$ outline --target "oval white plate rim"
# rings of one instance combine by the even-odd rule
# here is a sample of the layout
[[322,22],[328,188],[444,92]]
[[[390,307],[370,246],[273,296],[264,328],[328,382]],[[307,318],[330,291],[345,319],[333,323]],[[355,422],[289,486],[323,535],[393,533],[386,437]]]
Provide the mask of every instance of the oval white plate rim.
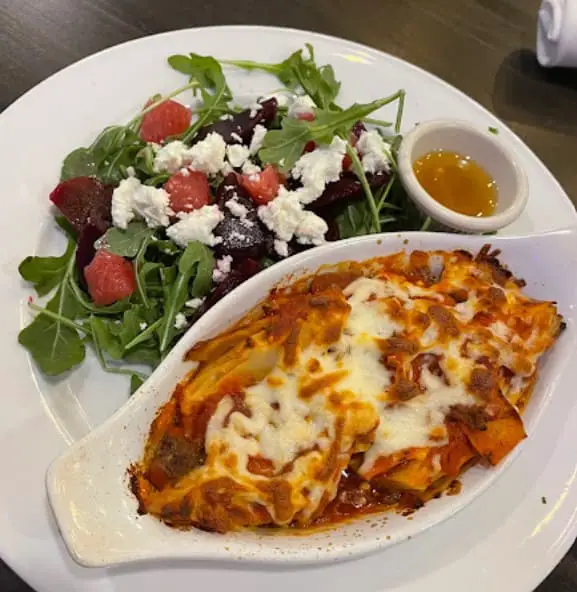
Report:
[[[238,26],[210,27],[173,31],[138,39],[106,49],[62,70],[29,91],[6,110],[0,120],[0,129],[6,123],[15,123],[8,118],[17,108],[27,108],[27,101],[34,99],[35,91],[51,82],[58,82],[58,78],[86,61],[98,58],[105,54],[154,39],[158,36],[164,40],[183,34],[228,33],[240,35],[245,31],[253,34],[257,32],[274,32],[286,42],[286,35],[295,36],[294,45],[301,46],[303,37],[336,46],[344,46],[370,54],[382,64],[391,63],[420,76],[462,101],[466,101],[469,109],[475,111],[477,116],[493,123],[497,123],[505,132],[508,141],[513,143],[522,150],[524,160],[529,161],[535,174],[539,174],[551,189],[560,194],[556,206],[560,207],[575,220],[575,215],[562,188],[536,156],[510,129],[477,102],[436,76],[419,67],[384,52],[353,41],[316,33],[295,29],[287,29],[272,27],[236,25]],[[532,588],[543,579],[564,554],[572,542],[577,532],[577,516],[572,512],[563,523],[556,526],[558,533],[547,547],[543,549],[545,558],[542,563],[539,554],[539,565],[523,566],[529,568],[521,571],[515,583]],[[34,577],[34,572],[26,568],[26,559],[17,553],[10,553],[10,538],[4,541],[0,538],[3,556],[21,573],[26,572],[29,578],[34,580],[39,589],[46,590],[44,578]],[[559,510],[568,496],[575,494],[574,480],[575,474],[571,467],[567,466],[569,480],[563,488],[554,512],[551,512],[546,524],[549,525],[559,519]],[[406,582],[402,585],[402,589],[421,589],[423,578],[416,578],[412,583]],[[69,574],[64,582],[62,575],[56,576],[61,583],[70,583],[77,577],[81,577],[78,571],[76,576]],[[531,540],[543,540],[540,536],[546,530],[542,527]],[[436,575],[434,570],[424,577],[428,580],[435,580]],[[565,445],[565,433],[561,431],[559,442]],[[127,577],[127,573],[121,570],[116,573],[119,578]],[[11,531],[10,537],[17,537],[17,531]],[[49,426],[42,424],[42,429],[46,430]],[[491,538],[498,538],[496,532]],[[571,419],[577,421],[577,417]]]

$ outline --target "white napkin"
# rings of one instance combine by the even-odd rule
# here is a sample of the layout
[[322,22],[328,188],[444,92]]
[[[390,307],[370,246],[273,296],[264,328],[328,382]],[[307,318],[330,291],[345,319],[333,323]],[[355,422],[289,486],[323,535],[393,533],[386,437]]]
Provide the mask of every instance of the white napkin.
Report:
[[537,46],[537,55],[539,63],[546,67],[577,67],[577,0],[543,0],[538,15]]

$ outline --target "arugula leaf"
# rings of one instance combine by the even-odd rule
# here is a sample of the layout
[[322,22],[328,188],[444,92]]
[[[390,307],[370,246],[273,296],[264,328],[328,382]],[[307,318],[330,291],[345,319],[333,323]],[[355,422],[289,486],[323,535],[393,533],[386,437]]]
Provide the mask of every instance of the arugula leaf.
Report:
[[291,169],[296,161],[300,158],[307,143],[311,138],[311,127],[310,122],[293,118],[285,117],[282,122],[282,126],[280,130],[269,130],[264,137],[263,146],[259,152],[259,157],[263,163],[272,163],[277,164],[280,171],[286,173]]
[[324,65],[319,68],[315,63],[313,46],[306,44],[309,54],[309,58],[304,58],[302,50],[294,53],[284,62],[279,77],[283,83],[290,85],[294,84],[294,79],[311,98],[319,108],[323,109],[336,108],[334,104],[334,100],[339,93],[341,84],[336,81],[333,68],[329,65]]
[[57,225],[68,238],[76,241],[77,237],[77,233],[72,225],[63,215],[57,215],[53,218]]
[[140,375],[134,373],[131,375],[130,388],[130,393],[131,395],[135,393],[145,381]]
[[67,247],[63,255],[59,257],[46,257],[30,256],[25,258],[20,264],[18,270],[23,279],[33,283],[38,296],[43,296],[52,291],[55,287],[61,283],[65,275],[71,259],[74,255],[75,247],[75,242],[69,239]]
[[191,139],[200,128],[217,120],[223,111],[228,112],[228,104],[232,99],[232,94],[226,80],[219,62],[212,57],[192,53],[188,56],[180,55],[169,56],[168,62],[173,68],[189,76],[191,81],[197,83],[203,102],[203,109],[199,111],[197,119],[185,133],[181,139],[185,142]]
[[109,251],[121,256],[131,258],[135,257],[140,249],[143,243],[154,234],[154,230],[147,227],[144,222],[137,221],[128,223],[126,230],[121,230],[117,228],[111,228],[104,234],[104,240]]
[[18,340],[30,353],[43,373],[52,376],[58,375],[71,369],[82,362],[85,356],[85,346],[77,331],[79,329],[87,333],[90,331],[70,321],[76,317],[78,312],[78,306],[66,282],[67,275],[71,273],[74,260],[72,258],[63,281],[54,297],[50,301],[45,309],[33,306],[39,313],[31,323],[19,333]]
[[124,353],[124,349],[119,338],[111,329],[110,325],[115,322],[111,320],[91,315],[90,320],[90,324],[94,341],[97,342],[98,346],[113,359],[118,360],[122,360]]
[[160,350],[163,354],[168,348],[177,332],[174,325],[176,315],[181,311],[189,297],[189,283],[196,270],[196,276],[193,283],[192,292],[195,297],[203,295],[210,289],[211,276],[214,265],[214,258],[211,251],[200,242],[195,241],[188,244],[178,263],[178,274],[175,281],[171,284],[165,304],[165,312],[162,325],[159,330],[160,340]]
[[78,148],[70,153],[64,160],[61,168],[60,181],[64,181],[73,178],[83,176],[96,176],[98,172],[98,161],[90,149],[84,148]]
[[157,342],[150,346],[147,341],[132,348],[125,353],[124,359],[129,363],[147,365],[154,368],[160,363],[161,357]]
[[330,143],[336,134],[346,138],[354,124],[371,113],[399,98],[399,92],[388,97],[365,104],[355,104],[345,110],[335,111],[317,109],[315,120],[310,122],[286,117],[283,121],[281,130],[271,130],[264,137],[263,146],[259,152],[260,159],[265,163],[277,164],[281,172],[288,172],[301,155],[305,145],[309,141],[314,141],[318,143]]
[[308,42],[305,46],[309,54],[307,58],[301,49],[296,51],[283,61],[275,64],[249,61],[226,60],[222,63],[250,70],[260,70],[275,75],[288,88],[294,90],[301,88],[308,94],[318,107],[325,109],[338,109],[334,101],[340,90],[341,83],[336,81],[333,68],[329,65],[316,66],[313,47]]
[[135,130],[130,126],[109,126],[103,130],[88,148],[82,147],[76,149],[65,157],[61,171],[61,181],[78,176],[95,176],[105,183],[118,183],[125,175],[126,168],[133,165],[137,154],[146,144],[139,137]]
[[350,204],[335,218],[339,229],[339,237],[343,239],[372,233],[371,228],[372,219],[370,210],[366,201],[357,201]]

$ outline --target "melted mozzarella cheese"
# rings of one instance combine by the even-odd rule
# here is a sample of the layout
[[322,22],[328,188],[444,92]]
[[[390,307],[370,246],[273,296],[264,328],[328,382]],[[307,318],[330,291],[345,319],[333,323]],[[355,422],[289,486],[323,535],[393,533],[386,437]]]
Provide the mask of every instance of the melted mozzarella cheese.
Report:
[[406,402],[401,402],[383,407],[380,412],[380,422],[376,431],[374,443],[367,452],[359,473],[367,472],[379,457],[386,456],[410,448],[421,448],[447,445],[448,439],[430,440],[430,433],[436,428],[443,428],[446,415],[453,405],[475,405],[476,399],[466,391],[462,383],[452,386],[446,386],[442,380],[425,370],[422,374],[422,381],[425,388],[424,393]]

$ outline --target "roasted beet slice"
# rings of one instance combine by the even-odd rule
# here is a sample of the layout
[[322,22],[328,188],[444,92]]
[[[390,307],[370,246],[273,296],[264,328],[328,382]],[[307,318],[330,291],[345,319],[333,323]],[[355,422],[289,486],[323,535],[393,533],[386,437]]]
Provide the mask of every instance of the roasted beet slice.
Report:
[[[351,201],[363,196],[363,190],[360,182],[354,173],[345,172],[339,180],[327,185],[322,195],[310,205],[309,209],[319,214],[324,216],[329,209],[332,217],[336,214],[334,210],[347,205]],[[368,182],[373,190],[380,188],[387,183],[390,177],[388,173],[383,172],[372,175],[367,175]]]
[[[274,246],[275,237],[272,233],[268,233],[266,237],[265,246],[266,244],[266,256],[274,261],[279,261],[285,258],[279,255],[276,250]],[[287,243],[287,249],[288,253],[287,257],[291,256],[312,248],[313,245],[304,245],[299,243],[294,239]]]
[[214,235],[223,239],[215,248],[216,251],[219,256],[231,255],[234,259],[247,257],[252,258],[258,258],[266,253],[266,237],[268,233],[258,220],[251,220],[248,218],[241,218],[234,216],[228,209],[224,211],[224,218],[213,231]]
[[111,225],[111,203],[113,187],[102,183],[98,179],[91,177],[76,177],[60,183],[50,194],[50,199],[72,225],[78,233],[81,233],[85,226],[89,224],[97,228],[103,234]]
[[202,141],[210,132],[215,132],[221,135],[227,144],[231,144],[238,143],[233,134],[241,137],[244,144],[250,144],[255,127],[259,124],[266,127],[270,126],[277,114],[277,102],[275,98],[271,98],[261,102],[261,108],[256,110],[251,117],[252,109],[247,109],[235,115],[229,119],[221,120],[200,129],[194,139],[195,142]]
[[355,141],[354,143],[359,140],[360,137],[363,132],[366,131],[366,128],[362,121],[357,121],[354,125],[351,130],[351,134]]
[[224,278],[208,296],[202,305],[197,310],[197,318],[201,316],[227,294],[251,277],[257,274],[262,268],[260,262],[253,259],[245,259],[234,265],[230,273]]
[[76,264],[79,274],[80,283],[86,288],[86,284],[83,271],[85,267],[89,265],[92,261],[96,252],[94,244],[102,235],[99,229],[88,223],[83,229],[79,236],[76,253]]
[[[230,255],[235,259],[250,258],[258,258],[267,252],[266,241],[270,233],[262,224],[258,218],[256,206],[246,191],[239,183],[236,175],[232,173],[227,176],[217,189],[216,202],[224,214],[224,218],[214,230],[214,235],[222,237],[222,242],[214,248],[219,256]],[[246,211],[246,215],[242,217],[237,216],[225,205],[229,200],[233,200]]]
[[226,211],[226,202],[234,198],[248,210],[247,216],[253,217],[257,218],[257,207],[254,203],[249,194],[240,183],[236,173],[231,173],[226,176],[218,187],[216,193],[216,203],[222,211]]

